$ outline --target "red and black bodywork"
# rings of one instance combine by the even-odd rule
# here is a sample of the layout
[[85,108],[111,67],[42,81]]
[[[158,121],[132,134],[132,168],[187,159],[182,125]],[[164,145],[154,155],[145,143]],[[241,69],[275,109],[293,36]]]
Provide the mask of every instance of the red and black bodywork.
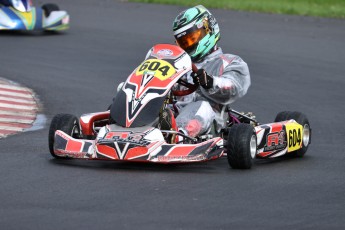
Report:
[[278,157],[290,152],[292,152],[302,148],[303,146],[303,126],[299,124],[294,120],[289,120],[287,121],[279,122],[268,124],[266,124],[255,127],[257,138],[257,147],[258,151],[256,157],[259,158],[267,158]]
[[[293,118],[273,123],[260,125],[253,119],[234,110],[228,111],[229,116],[228,129],[216,135],[203,135],[208,137],[201,137],[193,138],[187,137],[187,141],[168,143],[164,135],[169,132],[157,128],[158,119],[161,109],[168,104],[171,95],[180,96],[193,92],[196,87],[180,79],[186,74],[195,69],[188,54],[178,46],[166,44],[158,44],[151,49],[146,58],[129,76],[119,89],[109,110],[102,112],[86,114],[70,123],[75,126],[71,129],[59,128],[58,122],[51,122],[49,145],[52,156],[60,158],[77,158],[95,160],[135,161],[145,162],[172,163],[200,162],[216,159],[227,154],[226,151],[233,148],[227,148],[226,142],[234,139],[227,139],[226,135],[231,132],[233,125],[244,123],[248,123],[252,125],[249,131],[250,135],[248,141],[250,148],[247,155],[251,158],[270,158],[279,156],[302,149],[310,143],[310,133],[309,122],[304,125],[298,123]],[[175,84],[182,84],[188,90],[174,91],[172,89]],[[292,114],[284,112],[281,116],[287,118]],[[175,135],[182,135],[176,130]],[[241,168],[250,168],[245,165]]]
[[[131,161],[145,161],[166,163],[175,162],[185,162],[204,161],[214,159],[223,155],[223,140],[219,136],[199,143],[187,144],[172,144],[166,143],[161,131],[156,126],[158,115],[167,96],[173,86],[182,76],[191,71],[192,65],[190,58],[187,53],[177,46],[165,44],[160,44],[155,46],[151,49],[144,62],[140,65],[131,73],[126,81],[118,92],[109,111],[83,115],[79,120],[82,136],[95,139],[93,140],[74,138],[60,130],[55,131],[54,154],[61,157],[114,160]],[[102,124],[102,120],[104,125],[96,133],[95,128],[95,123]],[[109,124],[110,118],[113,124]]]

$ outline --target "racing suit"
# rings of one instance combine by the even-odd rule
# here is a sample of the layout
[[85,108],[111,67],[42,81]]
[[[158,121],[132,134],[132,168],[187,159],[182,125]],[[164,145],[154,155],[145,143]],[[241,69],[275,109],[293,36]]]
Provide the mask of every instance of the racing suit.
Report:
[[[199,62],[195,63],[198,69],[204,69],[207,73],[213,77],[213,87],[209,89],[205,89],[201,86],[192,94],[177,98],[178,100],[176,104],[175,104],[179,111],[179,114],[176,119],[176,123],[180,130],[193,137],[209,132],[214,121],[216,121],[216,129],[218,132],[222,128],[226,127],[227,115],[224,111],[227,105],[231,104],[237,99],[245,95],[251,83],[249,70],[247,64],[238,56],[230,54],[223,54],[222,50],[219,46],[215,51],[211,53]],[[186,77],[188,82],[194,82],[189,73]]]

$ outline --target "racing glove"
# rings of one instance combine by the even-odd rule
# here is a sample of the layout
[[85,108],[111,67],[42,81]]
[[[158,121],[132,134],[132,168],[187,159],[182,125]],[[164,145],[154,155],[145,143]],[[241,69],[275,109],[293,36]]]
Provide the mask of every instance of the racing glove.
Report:
[[211,89],[213,86],[213,77],[207,73],[204,69],[199,69],[196,73],[192,73],[192,77],[193,77],[194,84],[198,84],[200,85],[205,89]]

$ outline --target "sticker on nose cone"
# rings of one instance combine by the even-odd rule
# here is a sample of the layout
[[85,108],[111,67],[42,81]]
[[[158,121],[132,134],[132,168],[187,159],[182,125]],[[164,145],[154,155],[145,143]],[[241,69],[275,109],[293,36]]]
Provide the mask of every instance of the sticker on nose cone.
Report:
[[176,70],[175,69],[171,64],[166,61],[157,59],[149,59],[145,61],[137,68],[136,75],[143,75],[149,72],[155,77],[162,81],[163,81],[171,77],[175,74]]

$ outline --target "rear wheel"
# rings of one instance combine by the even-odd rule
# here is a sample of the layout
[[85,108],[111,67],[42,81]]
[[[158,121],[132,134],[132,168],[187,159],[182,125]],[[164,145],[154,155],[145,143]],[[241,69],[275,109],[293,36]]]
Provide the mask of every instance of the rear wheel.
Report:
[[42,7],[43,10],[46,17],[48,17],[51,13],[51,12],[55,11],[59,11],[60,10],[58,6],[58,5],[51,3],[46,3],[48,4],[44,4]]
[[306,115],[300,112],[294,111],[284,111],[279,113],[278,113],[275,119],[275,122],[285,121],[288,120],[293,119],[298,123],[303,126],[302,139],[302,148],[291,153],[292,156],[300,157],[304,156],[307,150],[311,140],[311,130],[310,125],[308,119]]
[[279,113],[278,113],[274,121],[275,122],[277,122],[289,120],[289,118],[288,118],[292,112],[290,111],[283,111]]
[[227,145],[227,154],[228,162],[231,167],[235,169],[250,169],[252,165],[253,160],[257,152],[257,143],[256,134],[254,129],[252,125],[242,123],[240,124],[235,124],[229,129]]
[[78,118],[76,116],[68,114],[57,114],[52,120],[50,125],[49,134],[49,141],[48,139],[49,145],[49,149],[52,156],[56,158],[62,158],[64,157],[57,156],[54,152],[55,130],[60,130],[64,132],[74,138],[80,138],[80,127]]

